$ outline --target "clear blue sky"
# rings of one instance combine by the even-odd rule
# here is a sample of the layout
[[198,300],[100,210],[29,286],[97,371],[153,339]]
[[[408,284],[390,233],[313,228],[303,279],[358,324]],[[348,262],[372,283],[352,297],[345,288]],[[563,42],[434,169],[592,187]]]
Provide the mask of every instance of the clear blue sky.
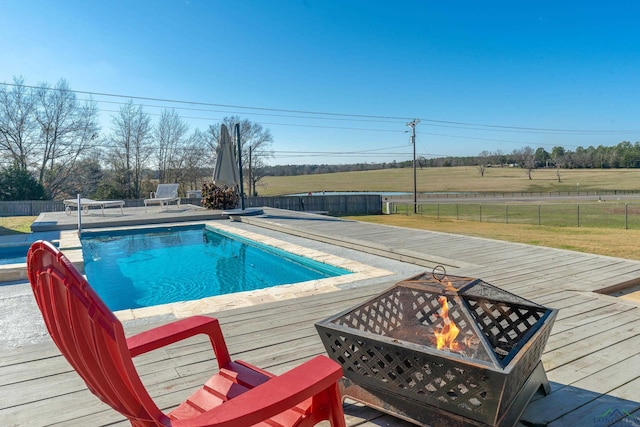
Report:
[[139,99],[155,120],[161,108],[174,108],[193,128],[204,129],[231,114],[259,122],[273,133],[274,164],[381,162],[412,158],[408,120],[418,118],[416,145],[418,156],[475,155],[484,150],[509,152],[527,145],[551,150],[556,144],[572,150],[579,146],[614,145],[622,141],[640,142],[640,1],[450,1],[200,0],[62,0],[58,1],[2,0],[0,8],[0,82],[11,83],[14,76],[22,76],[30,86],[43,82],[53,85],[63,77],[73,90],[120,95],[125,97],[94,96],[102,113],[103,130],[108,130],[111,114],[130,96],[202,103],[206,105]]

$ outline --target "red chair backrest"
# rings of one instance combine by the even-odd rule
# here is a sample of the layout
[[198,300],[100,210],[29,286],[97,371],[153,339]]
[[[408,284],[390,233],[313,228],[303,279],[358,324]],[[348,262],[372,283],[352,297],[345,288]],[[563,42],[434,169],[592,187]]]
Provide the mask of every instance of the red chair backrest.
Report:
[[64,356],[83,379],[90,390],[103,401],[128,418],[135,425],[166,425],[167,419],[153,402],[140,380],[128,350],[122,324],[108,308],[74,266],[58,249],[48,242],[40,241],[34,243],[28,251],[27,260],[28,277],[39,308],[51,337]]

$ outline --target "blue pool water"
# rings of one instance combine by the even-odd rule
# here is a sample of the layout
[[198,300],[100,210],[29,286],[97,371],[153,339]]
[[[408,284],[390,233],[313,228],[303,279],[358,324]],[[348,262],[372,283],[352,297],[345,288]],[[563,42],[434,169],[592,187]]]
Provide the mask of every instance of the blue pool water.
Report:
[[144,307],[173,302],[197,299],[212,296],[265,288],[279,285],[326,278],[350,273],[350,271],[308,259],[231,235],[197,226],[171,229],[83,234],[82,243],[85,272],[91,285],[112,310]]
[[4,265],[20,263],[26,263],[26,256],[29,246],[24,245],[22,246],[0,247],[0,265]]
[[[21,264],[26,263],[26,256],[31,244],[20,244],[12,246],[0,246],[0,265]],[[53,242],[55,246],[59,246],[57,242]]]

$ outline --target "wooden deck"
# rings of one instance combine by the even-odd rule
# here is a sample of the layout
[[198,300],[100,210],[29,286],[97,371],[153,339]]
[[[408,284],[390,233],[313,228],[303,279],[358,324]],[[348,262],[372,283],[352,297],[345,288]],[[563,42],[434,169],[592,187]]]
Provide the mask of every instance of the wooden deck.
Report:
[[[542,359],[552,387],[551,395],[534,397],[521,419],[521,426],[640,426],[640,312],[638,303],[593,292],[614,285],[634,283],[640,279],[640,262],[470,237],[381,226],[289,211],[265,209],[266,216],[245,219],[255,225],[399,259],[425,266],[445,265],[448,273],[473,276],[537,302],[560,310]],[[6,350],[0,354],[0,426],[34,426],[49,425],[72,426],[127,425],[118,414],[101,403],[92,395],[50,342]],[[279,373],[324,350],[314,327],[315,322],[361,302],[393,284],[383,283],[325,294],[240,308],[216,313],[221,322],[232,356]],[[169,408],[209,377],[214,365],[208,342],[196,338],[138,358],[136,363],[145,383],[160,407]],[[406,422],[351,402],[345,402],[348,426],[410,426]],[[134,333],[147,327],[135,327],[127,332]]]

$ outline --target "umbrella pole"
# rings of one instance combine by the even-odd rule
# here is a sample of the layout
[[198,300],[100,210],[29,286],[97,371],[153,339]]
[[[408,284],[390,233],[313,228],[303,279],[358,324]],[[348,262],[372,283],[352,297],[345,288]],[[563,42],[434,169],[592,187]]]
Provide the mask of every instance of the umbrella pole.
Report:
[[238,161],[239,171],[240,189],[241,209],[245,211],[245,202],[243,182],[242,158],[242,150],[240,136],[240,124],[236,123],[235,127],[236,131],[238,150]]

